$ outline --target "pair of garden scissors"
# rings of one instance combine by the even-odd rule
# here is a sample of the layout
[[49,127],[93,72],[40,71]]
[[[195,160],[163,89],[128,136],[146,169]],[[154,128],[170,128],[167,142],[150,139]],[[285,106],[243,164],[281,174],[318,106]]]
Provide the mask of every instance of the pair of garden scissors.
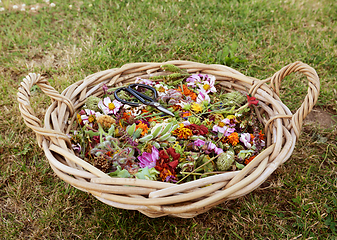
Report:
[[[127,92],[136,98],[142,103],[156,108],[160,111],[168,115],[175,116],[172,112],[161,106],[161,104],[156,101],[157,97],[157,93],[156,89],[150,86],[144,84],[140,84],[134,83],[136,84],[131,84],[127,87],[122,87],[117,89],[114,93],[115,99],[125,104],[136,107],[140,106],[140,104],[136,102],[133,102],[127,101],[118,97],[117,93],[123,91]],[[138,87],[149,89],[153,92],[153,97],[148,96],[142,93],[135,89],[133,88]]]

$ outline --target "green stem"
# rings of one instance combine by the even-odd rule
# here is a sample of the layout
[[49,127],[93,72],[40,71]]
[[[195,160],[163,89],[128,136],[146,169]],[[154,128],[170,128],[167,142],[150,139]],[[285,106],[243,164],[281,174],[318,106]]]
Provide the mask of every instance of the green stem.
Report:
[[[223,173],[225,172],[215,171],[217,172],[213,172],[199,173],[193,173],[190,175],[203,176],[201,175],[205,175],[218,174]],[[190,172],[179,172],[182,174],[190,174]]]
[[144,113],[140,115],[135,117],[135,119],[139,119],[143,117],[151,117],[158,116],[163,114],[164,113],[161,112],[157,113],[145,116],[146,113]]
[[219,156],[219,155],[216,156],[211,158],[206,162],[197,168],[195,169],[180,180],[176,183],[179,184],[181,182],[189,176],[194,173],[198,170],[201,169],[201,168],[209,163]]
[[242,106],[233,112],[236,113],[245,108],[249,106],[247,102],[246,104]]

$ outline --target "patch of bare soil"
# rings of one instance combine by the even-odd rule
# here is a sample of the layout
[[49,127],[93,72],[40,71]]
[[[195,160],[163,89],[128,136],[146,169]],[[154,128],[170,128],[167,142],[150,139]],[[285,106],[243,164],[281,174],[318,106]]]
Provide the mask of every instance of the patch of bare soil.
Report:
[[304,122],[304,124],[317,124],[319,127],[324,128],[331,128],[335,126],[337,126],[337,123],[332,116],[334,115],[330,113],[319,108],[314,108],[311,112],[306,118]]

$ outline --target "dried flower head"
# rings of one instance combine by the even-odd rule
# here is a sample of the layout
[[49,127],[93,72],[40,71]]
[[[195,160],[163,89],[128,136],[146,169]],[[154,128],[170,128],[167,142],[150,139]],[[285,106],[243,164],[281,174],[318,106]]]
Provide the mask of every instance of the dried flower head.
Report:
[[108,115],[101,115],[96,118],[97,122],[105,129],[110,128],[112,124],[115,124],[116,122],[116,120],[112,117]]
[[95,156],[94,161],[93,165],[97,168],[106,173],[110,170],[112,166],[111,161],[109,161],[104,157],[106,156],[102,155],[98,157],[96,157]]

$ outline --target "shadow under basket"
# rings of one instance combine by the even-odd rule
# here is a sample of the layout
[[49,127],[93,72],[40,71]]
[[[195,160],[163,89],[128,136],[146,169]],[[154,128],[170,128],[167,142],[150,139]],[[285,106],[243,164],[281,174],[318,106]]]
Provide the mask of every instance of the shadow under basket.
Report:
[[[51,167],[56,174],[66,182],[83,191],[88,192],[104,203],[114,207],[132,210],[137,210],[150,217],[158,217],[168,215],[184,218],[190,218],[207,211],[213,207],[228,200],[244,196],[260,186],[281,164],[288,160],[294,149],[295,143],[300,133],[303,121],[312,109],[318,98],[320,85],[318,76],[315,70],[306,64],[298,62],[287,65],[266,80],[260,80],[246,76],[231,68],[221,65],[210,65],[194,62],[177,60],[163,63],[135,63],[127,64],[121,67],[103,71],[93,74],[71,85],[60,94],[51,86],[47,80],[39,75],[31,73],[21,83],[18,94],[19,108],[26,124],[35,132],[39,146],[43,149]],[[236,90],[250,94],[259,100],[259,109],[254,107],[257,115],[265,127],[266,143],[266,148],[246,166],[240,171],[230,171],[220,174],[180,184],[130,178],[118,178],[109,176],[74,154],[68,134],[76,120],[76,116],[88,96],[103,96],[103,84],[112,87],[120,86],[132,83],[139,77],[145,79],[151,76],[166,74],[159,67],[164,64],[172,64],[192,74],[197,73],[212,75],[216,77],[216,81],[229,91]],[[279,98],[280,84],[283,78],[294,72],[299,72],[305,75],[308,81],[308,92],[300,108],[293,114]],[[46,112],[43,127],[41,121],[35,115],[30,105],[30,90],[36,83],[44,93],[51,97],[52,103]]]

